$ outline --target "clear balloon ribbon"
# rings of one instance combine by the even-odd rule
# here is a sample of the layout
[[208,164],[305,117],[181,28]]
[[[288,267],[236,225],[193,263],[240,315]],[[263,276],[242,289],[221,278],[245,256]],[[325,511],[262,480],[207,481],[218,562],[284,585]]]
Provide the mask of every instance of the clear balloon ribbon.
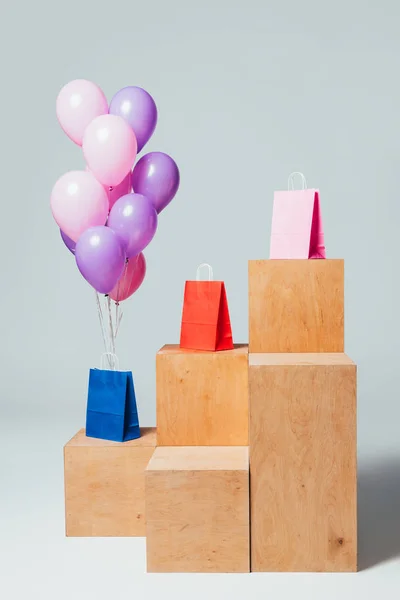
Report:
[[121,321],[123,316],[123,312],[120,306],[119,298],[121,286],[122,282],[125,285],[128,273],[128,259],[126,261],[123,274],[120,278],[118,282],[117,289],[117,299],[115,303],[115,339],[118,334]]
[[113,361],[113,356],[115,355],[116,345],[116,339],[122,317],[122,313],[118,313],[118,303],[117,303],[115,315],[115,319],[113,321],[113,314],[111,302],[111,298],[107,295],[102,298],[98,292],[96,292],[96,301],[100,326],[102,335],[105,352],[104,355],[107,357],[109,369],[115,370],[115,365]]
[[[100,297],[99,293],[95,291],[97,308],[98,312],[98,315],[104,346],[106,354],[108,351],[108,344],[105,326],[104,325],[104,319],[103,314]],[[109,364],[111,367],[110,363]]]

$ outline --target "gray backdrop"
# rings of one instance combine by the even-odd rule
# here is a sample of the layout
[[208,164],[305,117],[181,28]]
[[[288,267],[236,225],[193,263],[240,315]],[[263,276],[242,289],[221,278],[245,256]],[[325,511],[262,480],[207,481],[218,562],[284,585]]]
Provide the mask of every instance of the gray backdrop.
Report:
[[[175,595],[214,593],[219,598],[266,590],[325,597],[386,590],[400,583],[400,482],[400,400],[398,392],[399,283],[398,278],[400,84],[399,80],[400,8],[396,0],[367,3],[361,0],[210,1],[169,0],[135,1],[65,0],[9,3],[2,11],[1,62],[1,158],[2,170],[0,419],[2,428],[1,486],[8,492],[0,500],[7,533],[0,543],[8,544],[6,569],[13,592],[7,596],[19,598],[15,573],[25,570],[42,600],[61,579],[75,597],[99,597],[115,584],[120,598],[134,573],[143,598],[162,591],[164,579],[144,575],[144,549],[138,540],[82,541],[63,540],[62,446],[84,423],[88,367],[97,366],[102,347],[93,293],[78,272],[73,258],[62,244],[48,204],[52,185],[63,172],[84,166],[81,151],[62,132],[55,118],[55,99],[63,84],[78,77],[98,82],[109,98],[124,85],[139,85],[149,90],[159,106],[159,124],[146,150],[162,150],[174,156],[181,170],[181,187],[174,201],[161,215],[157,235],[146,252],[148,275],[140,291],[127,303],[117,351],[124,367],[134,371],[142,425],[155,425],[155,353],[162,344],[178,342],[184,279],[192,278],[199,262],[211,262],[217,278],[225,280],[235,341],[247,341],[247,260],[268,257],[273,190],[285,188],[289,172],[303,170],[310,185],[320,188],[328,257],[344,257],[346,273],[346,351],[359,364],[360,567],[369,569],[355,576],[327,580],[317,576],[258,576],[197,578],[198,586],[185,577],[174,578]],[[97,562],[110,566],[100,576]],[[138,564],[127,557],[128,547]],[[95,572],[98,585],[90,584]]]

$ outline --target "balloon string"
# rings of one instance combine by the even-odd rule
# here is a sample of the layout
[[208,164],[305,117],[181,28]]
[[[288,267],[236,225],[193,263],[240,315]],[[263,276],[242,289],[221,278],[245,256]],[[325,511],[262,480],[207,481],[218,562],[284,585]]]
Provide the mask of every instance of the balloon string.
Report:
[[118,320],[116,324],[116,330],[115,337],[117,336],[119,329],[121,321],[122,321],[123,313],[121,312],[119,316]]
[[107,343],[104,328],[104,323],[102,309],[98,292],[96,290],[96,297],[98,312],[99,321],[100,323],[103,340],[105,351],[107,351]]
[[120,306],[119,298],[121,283],[122,281],[125,287],[126,283],[125,279],[127,278],[128,269],[128,260],[126,260],[123,273],[118,282],[117,293],[117,298],[115,312],[115,339],[119,331],[119,327],[123,316],[123,312]]
[[105,329],[105,327],[103,315],[99,294],[97,291],[95,291],[98,314],[100,325],[103,340],[105,351],[107,354],[107,358],[109,363],[110,369],[111,367],[111,363],[110,358],[108,352],[108,346],[106,338]]
[[[109,323],[106,323],[105,318],[104,321],[104,325],[105,335],[107,340],[107,344],[109,364],[109,368],[112,369],[112,362],[111,357],[113,353],[112,350],[112,343],[110,333]],[[108,296],[104,294],[104,311],[105,315],[107,315],[108,307]]]
[[[109,323],[110,345],[112,354],[115,355],[115,343],[114,330],[112,317],[111,304],[111,300],[110,296],[107,296],[107,303],[109,322]],[[115,360],[116,359],[112,358],[113,362],[113,368],[115,371]]]
[[[116,366],[115,357],[116,341],[123,315],[118,299],[115,303],[115,315],[114,317],[111,304],[111,299],[109,295],[104,295],[104,308],[106,313],[108,313],[108,327],[106,324],[99,293],[95,290],[98,314],[104,346],[109,368],[115,370]],[[118,283],[117,293],[117,297],[119,300],[119,292],[121,284],[126,284],[126,279],[128,272],[128,261],[126,261],[123,273]]]
[[[115,336],[117,335],[118,329],[118,324],[119,304],[119,299],[120,287],[121,279],[123,276],[122,274],[122,277],[119,278],[117,286],[117,298],[115,302],[115,321],[116,329]],[[124,264],[124,268],[125,270],[125,266]]]
[[109,208],[108,212],[109,214],[111,209],[110,205],[111,197],[111,192],[113,189],[113,187],[111,186],[109,186],[107,191],[108,201]]

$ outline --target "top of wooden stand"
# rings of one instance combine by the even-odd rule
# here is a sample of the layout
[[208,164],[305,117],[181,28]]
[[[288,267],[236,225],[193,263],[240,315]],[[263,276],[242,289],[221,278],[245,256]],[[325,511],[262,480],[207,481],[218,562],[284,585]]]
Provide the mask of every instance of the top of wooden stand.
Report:
[[249,366],[267,366],[286,365],[313,366],[352,365],[356,364],[344,353],[339,352],[337,353],[249,353]]
[[239,470],[247,470],[249,460],[248,447],[244,446],[221,446],[217,447],[213,446],[194,447],[184,446],[169,446],[157,447],[154,453],[148,464],[147,471],[173,471],[177,470],[190,471]]
[[148,446],[152,447],[156,447],[156,428],[140,428],[141,436],[140,438],[124,442],[117,442],[101,439],[87,437],[85,433],[85,429],[81,429],[66,445],[71,446],[99,447],[112,446],[118,447],[125,446],[144,447]]
[[159,350],[158,354],[215,354],[219,356],[228,355],[248,355],[248,344],[234,344],[234,348],[232,350],[216,351],[211,352],[209,351],[186,349],[182,348],[177,344],[169,344],[164,346]]

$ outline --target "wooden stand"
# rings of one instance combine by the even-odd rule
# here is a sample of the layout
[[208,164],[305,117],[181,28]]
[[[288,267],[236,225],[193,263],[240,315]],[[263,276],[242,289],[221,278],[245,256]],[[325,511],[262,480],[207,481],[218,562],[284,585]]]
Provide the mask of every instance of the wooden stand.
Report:
[[267,352],[344,352],[344,260],[256,260],[249,262],[249,353]]
[[251,512],[251,562],[253,571],[355,571],[357,567],[356,436],[356,366],[344,353],[332,354],[249,354]]
[[249,572],[249,492],[248,447],[164,447],[156,449],[146,471],[146,523],[148,572]]
[[70,536],[147,536],[147,564],[149,572],[246,572],[251,571],[357,571],[356,366],[344,352],[344,264],[342,260],[262,260],[249,262],[249,347],[239,344],[232,350],[217,352],[186,350],[174,345],[163,346],[156,358],[157,410],[157,449],[155,428],[142,430],[142,438],[121,444],[87,437],[82,429],[65,447],[66,532]]
[[121,443],[85,437],[85,430],[81,430],[64,446],[66,529],[66,536],[145,536],[145,480],[144,471],[154,451],[156,440],[155,428],[143,428],[139,439]]
[[183,350],[178,346],[170,345],[164,347],[158,352],[156,364],[157,374],[157,446],[235,446],[248,445],[248,345],[236,345],[233,350],[214,352]]

